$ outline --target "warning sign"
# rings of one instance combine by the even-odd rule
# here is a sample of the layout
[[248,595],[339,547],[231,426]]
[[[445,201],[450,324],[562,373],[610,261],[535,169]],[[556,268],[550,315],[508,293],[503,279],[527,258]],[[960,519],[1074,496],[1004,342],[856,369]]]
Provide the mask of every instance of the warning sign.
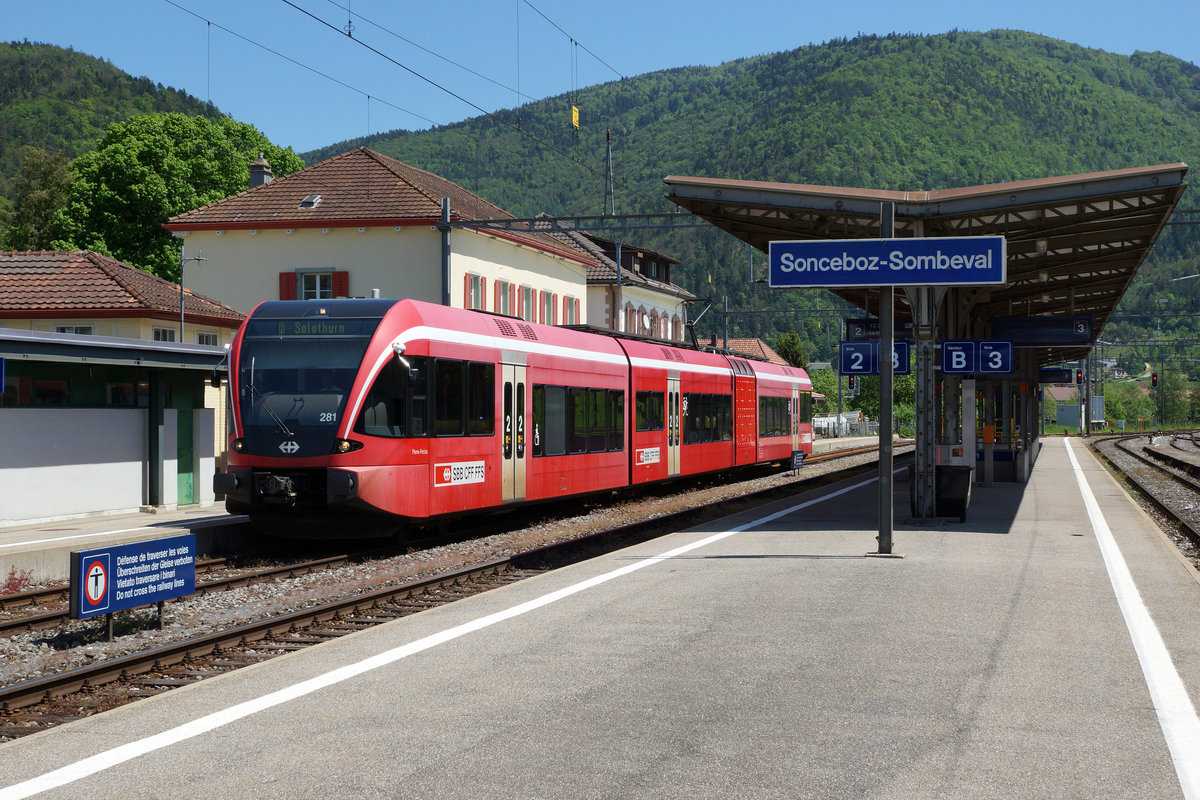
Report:
[[72,553],[71,617],[78,619],[155,603],[194,593],[195,587],[195,538],[193,533],[181,536],[133,543]]

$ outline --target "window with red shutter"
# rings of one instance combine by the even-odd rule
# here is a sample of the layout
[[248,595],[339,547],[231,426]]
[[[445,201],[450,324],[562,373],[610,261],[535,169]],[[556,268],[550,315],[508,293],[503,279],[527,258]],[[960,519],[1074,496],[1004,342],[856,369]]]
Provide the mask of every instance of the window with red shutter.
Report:
[[349,271],[340,270],[336,270],[332,272],[332,287],[333,297],[338,298],[349,297]]
[[297,290],[297,277],[295,272],[281,272],[279,275],[279,300],[294,300],[298,299]]

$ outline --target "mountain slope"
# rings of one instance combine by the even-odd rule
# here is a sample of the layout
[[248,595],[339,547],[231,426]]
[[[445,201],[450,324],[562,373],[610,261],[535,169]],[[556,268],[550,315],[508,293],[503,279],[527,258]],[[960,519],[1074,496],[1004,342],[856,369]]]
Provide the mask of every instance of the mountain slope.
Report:
[[0,44],[0,197],[10,197],[13,177],[19,167],[22,146],[30,145],[65,154],[69,159],[91,150],[108,125],[136,114],[154,112],[175,112],[219,118],[219,111],[184,92],[154,83],[147,77],[136,78],[120,70],[104,60],[61,47],[24,41]]
[[[690,67],[652,73],[583,89],[574,98],[584,117],[580,133],[570,130],[568,96],[552,98],[520,108],[520,134],[514,109],[421,132],[397,132],[339,144],[303,156],[308,164],[359,143],[449,178],[518,215],[603,213],[604,128],[612,128],[618,212],[671,211],[661,179],[670,174],[915,190],[943,188],[1181,161],[1200,163],[1200,68],[1162,53],[1112,54],[1024,32],[999,30],[986,33],[956,32],[934,36],[868,36],[705,67]],[[731,308],[810,309],[814,293],[776,293],[748,281],[746,246],[718,232],[637,233],[638,241],[684,260],[674,275],[686,288],[717,301],[729,295]],[[736,335],[774,335],[795,328],[822,355],[831,332],[810,319],[774,314],[729,321]],[[1180,273],[1200,250],[1195,227],[1169,228],[1153,253],[1155,282]],[[1200,280],[1175,284],[1177,292],[1200,292]],[[1182,207],[1200,206],[1191,190]]]

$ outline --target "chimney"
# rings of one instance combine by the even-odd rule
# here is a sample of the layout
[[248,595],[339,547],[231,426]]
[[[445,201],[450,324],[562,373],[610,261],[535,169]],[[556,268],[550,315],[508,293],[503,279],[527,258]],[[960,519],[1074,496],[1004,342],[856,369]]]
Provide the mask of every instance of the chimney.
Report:
[[262,152],[259,157],[250,164],[249,169],[249,187],[252,189],[272,182],[272,171]]

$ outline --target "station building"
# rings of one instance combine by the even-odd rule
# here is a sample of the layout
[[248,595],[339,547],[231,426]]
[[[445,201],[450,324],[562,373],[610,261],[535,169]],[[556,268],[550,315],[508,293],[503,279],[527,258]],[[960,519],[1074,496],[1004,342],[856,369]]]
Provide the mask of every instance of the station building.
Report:
[[262,300],[352,297],[407,298],[499,313],[545,324],[586,324],[683,341],[686,321],[685,303],[694,297],[668,280],[673,260],[661,254],[579,234],[473,228],[470,221],[512,218],[511,214],[450,181],[366,148],[355,149],[275,180],[265,159],[251,165],[250,189],[172,218],[164,226],[183,241],[188,254],[203,252],[205,261],[185,264],[185,284],[217,300],[247,312]]

